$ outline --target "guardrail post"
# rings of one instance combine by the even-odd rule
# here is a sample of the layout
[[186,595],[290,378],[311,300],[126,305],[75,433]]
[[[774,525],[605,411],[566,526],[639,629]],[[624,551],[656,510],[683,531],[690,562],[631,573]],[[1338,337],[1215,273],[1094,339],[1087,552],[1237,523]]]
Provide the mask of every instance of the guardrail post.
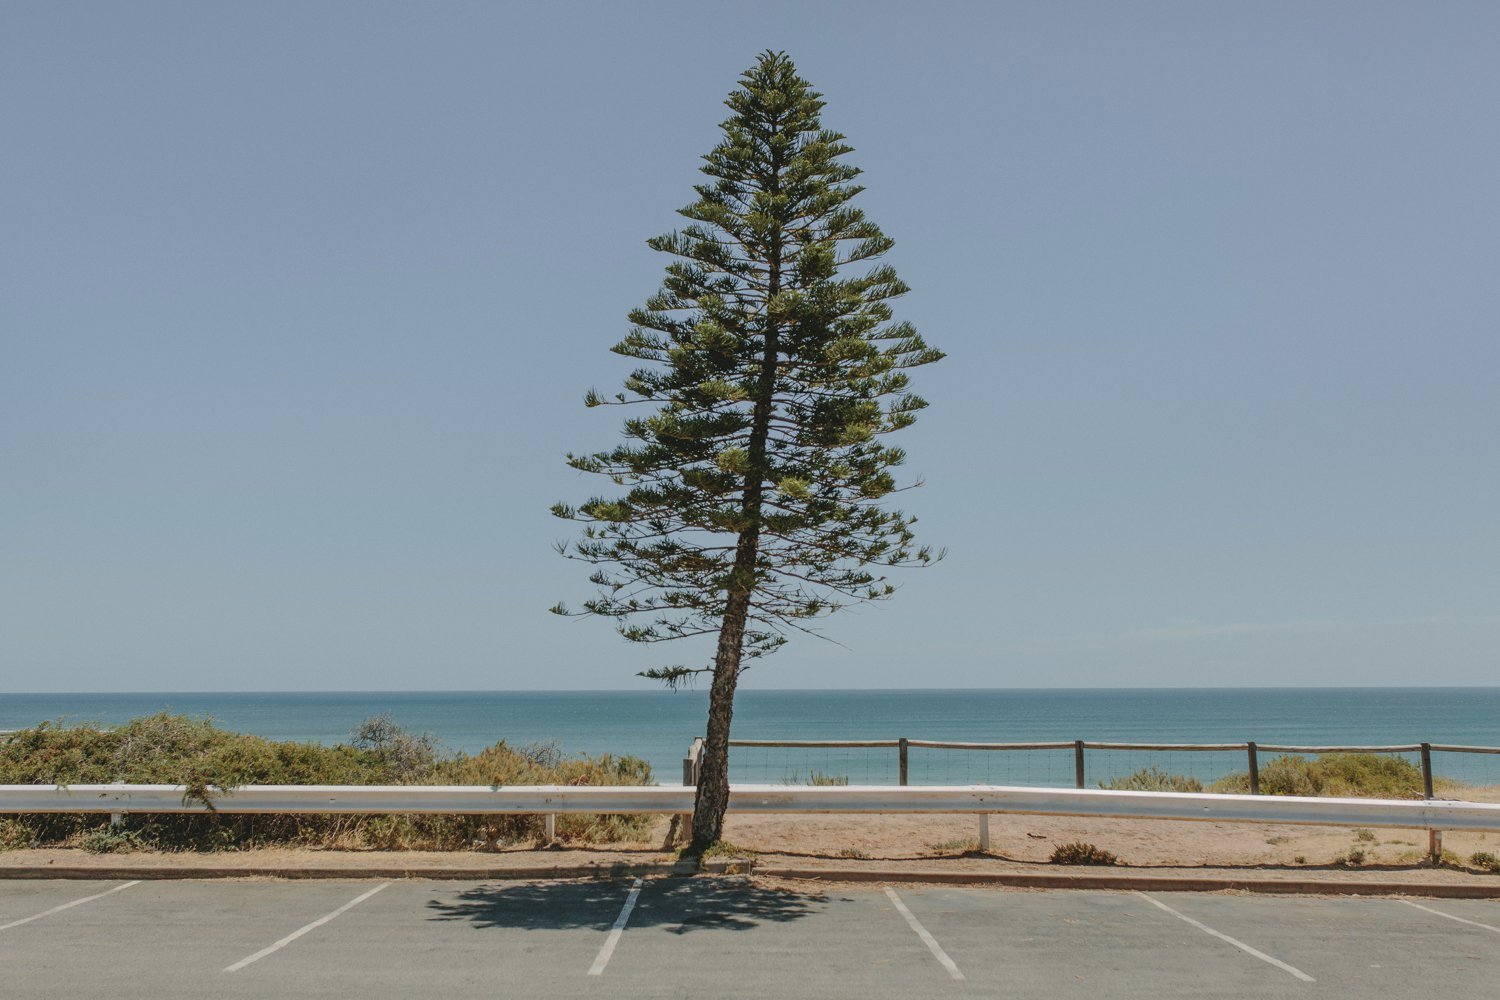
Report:
[[981,813],[979,816],[979,850],[984,853],[988,853],[990,849],[989,813]]
[[1253,741],[1247,742],[1248,768],[1250,795],[1260,795],[1260,788],[1257,744]]
[[1084,741],[1078,740],[1074,742],[1075,765],[1075,775],[1076,787],[1080,789],[1085,788],[1085,752]]
[[898,749],[899,757],[899,784],[904,786],[908,784],[909,768],[909,742],[907,738],[903,737],[899,739]]
[[[1430,800],[1434,799],[1434,785],[1430,743],[1424,742],[1420,744],[1420,757],[1425,799]],[[1428,830],[1429,846],[1429,860],[1434,866],[1441,863],[1443,850],[1442,841],[1442,830]]]
[[[695,738],[688,753],[682,760],[683,786],[696,787],[699,782],[703,738]],[[676,842],[687,843],[692,838],[692,813],[684,813],[676,816],[668,832],[667,847]]]
[[547,845],[555,844],[556,838],[556,814],[546,814],[544,818],[544,838]]

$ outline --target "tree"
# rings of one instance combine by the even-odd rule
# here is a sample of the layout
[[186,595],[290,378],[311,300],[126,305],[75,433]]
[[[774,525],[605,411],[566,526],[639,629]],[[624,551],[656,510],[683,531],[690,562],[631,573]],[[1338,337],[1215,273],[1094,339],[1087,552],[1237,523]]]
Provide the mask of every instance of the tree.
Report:
[[624,639],[649,643],[717,635],[711,664],[666,666],[642,674],[674,686],[710,673],[710,701],[690,850],[699,853],[720,838],[728,794],[727,750],[736,686],[747,662],[776,650],[792,632],[816,633],[815,622],[847,606],[892,595],[885,567],[926,564],[942,555],[915,544],[912,518],[880,502],[899,489],[892,472],[905,456],[881,438],[910,425],[926,403],[909,391],[906,370],[941,358],[908,323],[894,321],[889,301],[908,291],[890,266],[877,262],[894,244],[850,202],[861,192],[843,135],[821,127],[822,101],[784,53],[765,52],[728,97],[722,141],[705,156],[696,200],[679,211],[691,224],[647,243],[671,257],[661,290],[629,315],[632,328],[614,352],[644,362],[611,398],[590,390],[586,405],[644,405],[649,412],[624,421],[625,442],[609,451],[567,457],[572,468],[605,476],[624,494],[553,507],[556,516],[585,523],[582,539],[559,550],[596,567],[590,579],[600,590],[575,613],[560,603],[553,612],[614,618]]

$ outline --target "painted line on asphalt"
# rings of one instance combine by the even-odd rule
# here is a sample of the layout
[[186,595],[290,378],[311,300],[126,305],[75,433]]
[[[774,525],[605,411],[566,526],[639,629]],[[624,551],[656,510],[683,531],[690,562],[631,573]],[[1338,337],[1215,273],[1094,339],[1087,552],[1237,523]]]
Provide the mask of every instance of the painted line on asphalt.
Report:
[[884,887],[885,893],[905,919],[909,926],[926,945],[934,956],[943,966],[954,980],[962,981],[966,978],[936,940],[916,918],[892,888]]
[[279,950],[302,936],[334,919],[392,884],[387,882],[365,892],[326,915],[304,926],[269,946],[227,967],[223,971],[227,973],[235,972]]
[[1294,967],[1256,949],[1247,944],[1214,929],[1174,909],[1142,892],[1136,894],[1159,908],[1208,934],[1292,975],[1302,981],[1310,983],[1315,982],[1314,978]]
[[1457,922],[1477,927],[1496,933],[1500,933],[1500,927],[1495,926],[1459,917],[1404,899],[1398,901],[1428,913],[1442,917]]
[[588,972],[590,976],[602,975],[621,937],[641,891],[643,883],[642,878],[636,878],[624,904],[594,962]]
[[140,884],[140,880],[133,880],[111,888],[105,891],[56,906],[35,915],[0,925],[0,931],[23,925],[50,915],[123,890],[132,886]]

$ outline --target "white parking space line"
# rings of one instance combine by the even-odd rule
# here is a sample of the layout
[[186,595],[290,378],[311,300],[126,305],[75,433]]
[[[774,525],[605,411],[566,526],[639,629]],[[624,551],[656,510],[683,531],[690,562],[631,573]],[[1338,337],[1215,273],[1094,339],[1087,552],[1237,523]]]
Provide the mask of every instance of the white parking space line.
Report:
[[279,950],[302,936],[334,919],[392,884],[387,882],[367,891],[328,914],[306,925],[267,947],[227,967],[223,971],[229,973],[235,972]]
[[1136,894],[1159,908],[1210,935],[1243,951],[1248,954],[1292,975],[1302,981],[1310,983],[1315,982],[1314,978],[1296,968],[1210,927],[1174,909],[1142,892]]
[[128,889],[132,886],[141,885],[141,880],[136,879],[131,882],[127,882],[112,889],[107,889],[103,892],[97,892],[90,897],[85,897],[81,900],[77,900],[54,907],[50,910],[43,910],[35,916],[27,916],[19,921],[11,921],[7,924],[0,924],[0,931],[8,931],[13,927],[20,927],[33,921],[39,921],[45,916],[50,916],[65,910],[70,910],[94,900],[100,900],[113,892],[117,892],[121,889]]
[[1495,933],[1500,934],[1500,927],[1495,926],[1459,917],[1404,899],[1398,901],[1428,913],[1435,915],[1457,922],[1484,929]]
[[884,891],[911,928],[926,945],[934,956],[943,966],[954,980],[965,980],[965,976],[933,937],[912,913],[892,888],[886,886]]
[[140,880],[133,880],[111,888],[105,891],[56,906],[35,915],[9,922],[0,926],[0,931],[23,925],[50,915],[91,901],[118,892],[135,885],[140,884]]
[[621,910],[595,960],[588,972],[590,976],[602,975],[621,937],[641,891],[643,883],[642,878],[636,878]]

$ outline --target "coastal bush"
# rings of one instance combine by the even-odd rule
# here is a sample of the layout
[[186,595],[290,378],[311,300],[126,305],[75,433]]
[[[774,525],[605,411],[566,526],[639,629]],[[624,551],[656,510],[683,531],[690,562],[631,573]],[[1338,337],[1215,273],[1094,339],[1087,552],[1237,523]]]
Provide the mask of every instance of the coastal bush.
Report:
[[390,714],[386,713],[363,721],[350,735],[349,744],[356,749],[372,754],[394,778],[417,777],[433,765],[438,755],[438,740],[429,733],[414,734],[397,725]]
[[[106,730],[96,726],[67,727],[50,723],[16,733],[0,745],[0,784],[86,784],[119,782],[185,785],[188,798],[213,803],[243,784],[642,785],[653,783],[649,764],[635,757],[566,757],[552,744],[509,747],[504,741],[475,754],[440,752],[435,737],[405,732],[386,716],[369,720],[356,729],[349,742],[330,746],[274,740],[220,729],[210,721],[161,713]],[[541,816],[375,815],[234,815],[210,812],[186,815],[130,815],[117,827],[99,814],[42,814],[13,817],[0,826],[0,848],[40,845],[78,846],[99,851],[138,848],[213,850],[276,845],[347,849],[457,849],[541,839],[544,824]],[[648,834],[650,816],[559,814],[555,828],[559,839],[587,842],[637,840]]]
[[1072,842],[1056,846],[1049,859],[1052,864],[1111,866],[1119,864],[1119,860],[1115,854],[1089,843],[1081,842]]
[[97,854],[125,852],[146,847],[139,831],[118,826],[105,825],[90,830],[78,838],[78,846],[88,852]]
[[1162,791],[1173,792],[1203,792],[1203,785],[1198,779],[1188,776],[1172,774],[1154,764],[1140,769],[1125,777],[1117,777],[1101,783],[1100,788],[1115,790]]
[[[1259,786],[1261,794],[1275,795],[1420,799],[1425,795],[1420,767],[1403,757],[1368,753],[1332,753],[1310,758],[1296,755],[1278,756],[1259,768]],[[1250,794],[1248,772],[1236,772],[1212,784],[1208,790],[1221,793]]]
[[0,818],[0,850],[8,850],[29,847],[34,839],[31,829],[25,824],[16,819],[10,817]]
[[1473,854],[1470,859],[1470,863],[1475,867],[1493,872],[1500,873],[1500,858],[1493,853],[1481,851]]

